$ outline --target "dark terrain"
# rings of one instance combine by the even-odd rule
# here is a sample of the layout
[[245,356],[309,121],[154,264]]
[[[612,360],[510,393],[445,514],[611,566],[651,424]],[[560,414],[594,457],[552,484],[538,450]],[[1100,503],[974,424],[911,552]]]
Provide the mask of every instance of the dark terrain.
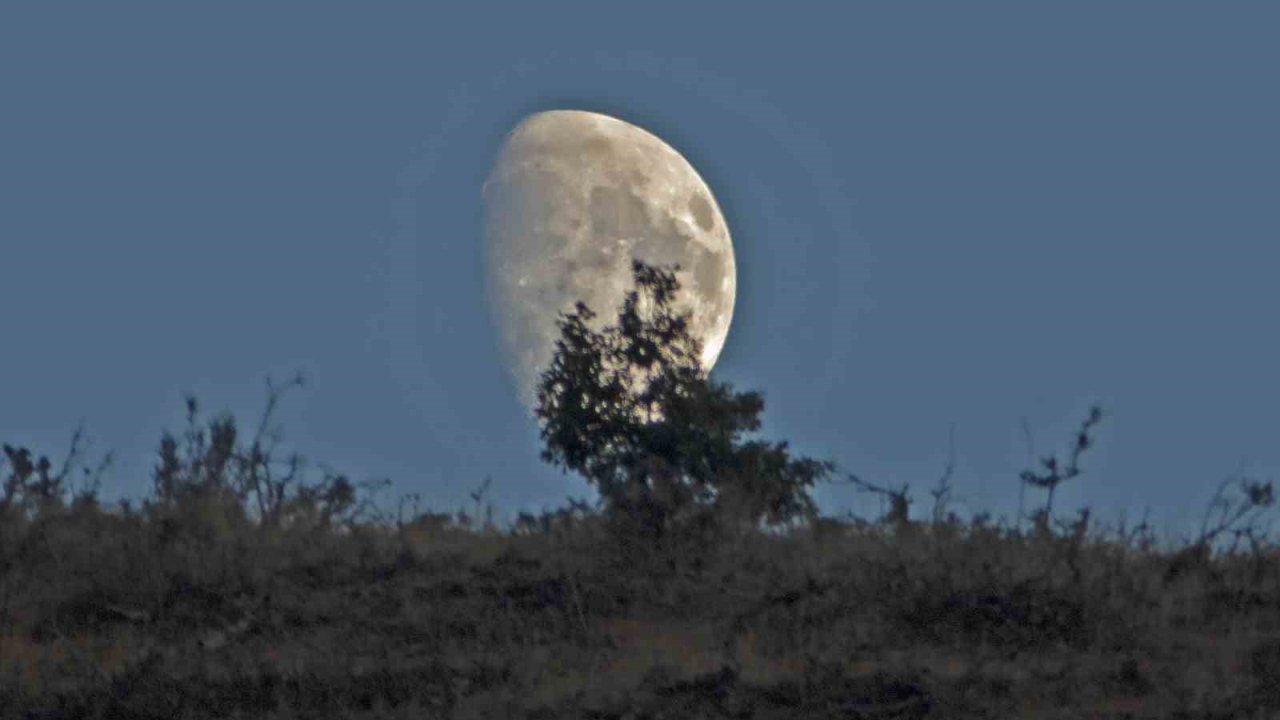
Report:
[[[378,509],[372,497],[379,487],[327,472],[314,481],[297,455],[280,460],[269,422],[281,390],[268,385],[267,409],[252,438],[243,438],[229,415],[202,423],[193,397],[183,435],[162,434],[149,498],[105,504],[96,497],[101,472],[83,466],[76,435],[61,466],[5,444],[0,501],[0,716],[19,718],[565,718],[633,720],[644,718],[1280,718],[1280,551],[1265,529],[1274,501],[1273,484],[1237,477],[1220,485],[1196,536],[1177,548],[1156,542],[1150,526],[1100,528],[1087,510],[1063,519],[1052,512],[1055,489],[1081,474],[1079,461],[1103,412],[1092,407],[1063,462],[1052,455],[1017,479],[1045,499],[1043,506],[1011,523],[949,512],[951,463],[936,483],[927,519],[911,518],[908,486],[887,488],[851,475],[848,481],[885,499],[889,511],[877,521],[819,516],[807,489],[835,472],[835,463],[792,456],[787,443],[758,440],[763,397],[715,381],[696,364],[700,348],[674,306],[676,275],[635,262],[636,285],[613,326],[597,331],[584,304],[561,318],[561,342],[542,379],[536,411],[545,445],[542,459],[595,483],[602,501],[519,517],[505,529],[467,514]],[[472,496],[478,512],[488,482]]]
[[193,402],[187,435],[162,440],[153,496],[137,505],[99,503],[91,486],[73,492],[65,487],[72,473],[6,445],[0,513],[0,716],[19,718],[293,718],[1239,718],[1280,716],[1280,553],[1255,529],[1271,501],[1270,486],[1241,480],[1208,514],[1202,537],[1180,549],[1159,549],[1146,525],[1103,531],[1083,517],[1012,527],[937,511],[932,520],[821,518],[782,533],[690,522],[656,541],[634,542],[602,513],[580,504],[500,528],[463,513],[377,512],[364,500],[371,488],[331,475],[307,485],[295,463],[279,463],[258,442],[240,449],[229,417],[199,427]]

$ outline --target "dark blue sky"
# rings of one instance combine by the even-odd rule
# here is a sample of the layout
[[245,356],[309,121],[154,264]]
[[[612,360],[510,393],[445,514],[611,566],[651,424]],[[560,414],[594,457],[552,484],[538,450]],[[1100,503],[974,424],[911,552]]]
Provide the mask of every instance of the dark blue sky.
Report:
[[[594,496],[586,483],[540,464],[535,424],[524,416],[505,375],[482,295],[480,188],[504,134],[528,112],[562,107],[606,112],[655,132],[689,158],[717,195],[734,237],[740,278],[735,318],[715,375],[766,394],[765,433],[882,484],[912,483],[924,512],[954,424],[961,509],[1012,513],[1028,458],[1020,423],[1026,417],[1038,454],[1062,450],[1093,402],[1108,411],[1081,477],[1062,487],[1058,508],[1092,505],[1104,520],[1150,508],[1158,525],[1197,519],[1216,482],[1240,469],[1260,479],[1280,475],[1280,355],[1274,315],[1280,304],[1280,6],[1263,3],[900,4],[796,4],[764,10],[719,4],[488,4],[209,6],[6,4],[0,20],[0,439],[60,457],[82,417],[96,453],[114,448],[119,460],[103,485],[106,496],[144,494],[161,429],[181,429],[185,392],[253,427],[264,404],[264,379],[303,369],[311,383],[281,407],[285,446],[360,478],[390,476],[389,501],[413,491],[438,508],[457,509],[486,475],[499,510],[507,514]],[[876,500],[839,485],[816,490],[824,513],[875,512]]]

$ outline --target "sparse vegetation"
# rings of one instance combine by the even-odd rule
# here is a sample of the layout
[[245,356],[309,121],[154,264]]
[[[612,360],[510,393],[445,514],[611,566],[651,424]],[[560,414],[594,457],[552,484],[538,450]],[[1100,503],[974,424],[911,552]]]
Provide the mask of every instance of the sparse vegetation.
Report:
[[[313,479],[297,455],[281,459],[269,419],[285,388],[268,384],[268,407],[254,435],[244,438],[231,416],[203,419],[190,398],[185,433],[161,436],[151,494],[138,504],[101,502],[96,483],[107,463],[85,467],[76,436],[62,464],[6,444],[0,472],[0,717],[703,718],[1262,718],[1280,715],[1280,554],[1265,525],[1273,506],[1272,483],[1236,477],[1220,487],[1197,536],[1182,548],[1162,547],[1147,524],[1101,528],[1087,510],[1067,519],[1053,515],[1055,486],[1084,472],[1079,462],[1103,413],[1094,408],[1076,435],[1066,464],[1050,457],[1012,481],[1046,492],[1030,526],[947,512],[950,471],[939,481],[927,519],[913,519],[909,491],[850,476],[848,481],[891,500],[885,518],[820,517],[803,492],[835,466],[788,456],[785,445],[746,440],[763,405],[758,396],[711,382],[678,355],[662,355],[679,333],[651,337],[656,353],[623,343],[625,334],[589,333],[583,307],[565,320],[569,354],[585,362],[598,350],[670,359],[647,366],[648,385],[628,385],[615,373],[602,387],[568,363],[549,371],[543,405],[549,459],[599,484],[602,501],[520,516],[506,528],[479,516],[488,481],[473,495],[474,512],[437,513],[403,501],[393,514],[372,501],[384,483],[358,483],[328,471]],[[658,301],[630,329],[639,338],[646,318],[675,322]],[[659,290],[668,285],[657,271],[639,278]],[[605,405],[574,402],[604,388]]]

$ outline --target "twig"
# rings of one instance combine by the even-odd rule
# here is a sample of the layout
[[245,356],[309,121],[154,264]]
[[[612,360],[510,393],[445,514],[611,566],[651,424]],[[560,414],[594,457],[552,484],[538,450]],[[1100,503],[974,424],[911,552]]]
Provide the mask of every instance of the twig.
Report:
[[947,499],[951,492],[950,482],[955,466],[955,422],[950,425],[949,436],[949,449],[948,460],[942,475],[939,479],[937,489],[929,491],[934,500],[934,504],[932,516],[934,525],[942,523]]

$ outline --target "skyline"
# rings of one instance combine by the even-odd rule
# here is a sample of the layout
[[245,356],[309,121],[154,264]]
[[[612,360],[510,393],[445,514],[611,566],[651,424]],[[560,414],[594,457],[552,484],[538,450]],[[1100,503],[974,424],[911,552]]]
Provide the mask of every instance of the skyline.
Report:
[[[1017,505],[1019,472],[1067,444],[1093,403],[1106,412],[1079,476],[1063,485],[1054,504],[1065,515],[1087,504],[1104,523],[1151,508],[1156,527],[1197,521],[1219,480],[1237,470],[1261,479],[1279,475],[1280,348],[1268,332],[1274,307],[1280,112],[1280,49],[1268,33],[1280,11],[1257,7],[1045,10],[992,5],[930,10],[857,6],[812,17],[745,10],[728,17],[697,7],[683,25],[664,24],[658,8],[617,30],[606,15],[567,5],[544,14],[512,9],[500,25],[473,6],[448,23],[424,10],[78,10],[73,23],[49,9],[0,10],[0,85],[11,99],[0,179],[0,243],[12,265],[0,287],[9,347],[0,377],[0,440],[58,459],[81,417],[94,454],[113,448],[118,462],[103,484],[104,498],[145,494],[161,429],[181,431],[187,391],[211,414],[226,408],[249,431],[264,405],[263,380],[305,371],[310,384],[279,407],[285,447],[357,478],[390,477],[384,501],[414,492],[441,510],[470,506],[468,493],[491,476],[491,499],[504,516],[594,496],[586,483],[540,463],[536,427],[514,398],[483,303],[479,191],[507,131],[531,111],[565,108],[605,112],[654,132],[690,160],[715,194],[732,232],[738,267],[738,304],[714,377],[765,395],[763,435],[884,486],[910,482],[919,515],[947,461],[949,429],[954,425],[959,510],[1006,515]],[[823,513],[877,515],[879,502],[844,485],[814,490]],[[777,45],[765,53],[745,39]]]

